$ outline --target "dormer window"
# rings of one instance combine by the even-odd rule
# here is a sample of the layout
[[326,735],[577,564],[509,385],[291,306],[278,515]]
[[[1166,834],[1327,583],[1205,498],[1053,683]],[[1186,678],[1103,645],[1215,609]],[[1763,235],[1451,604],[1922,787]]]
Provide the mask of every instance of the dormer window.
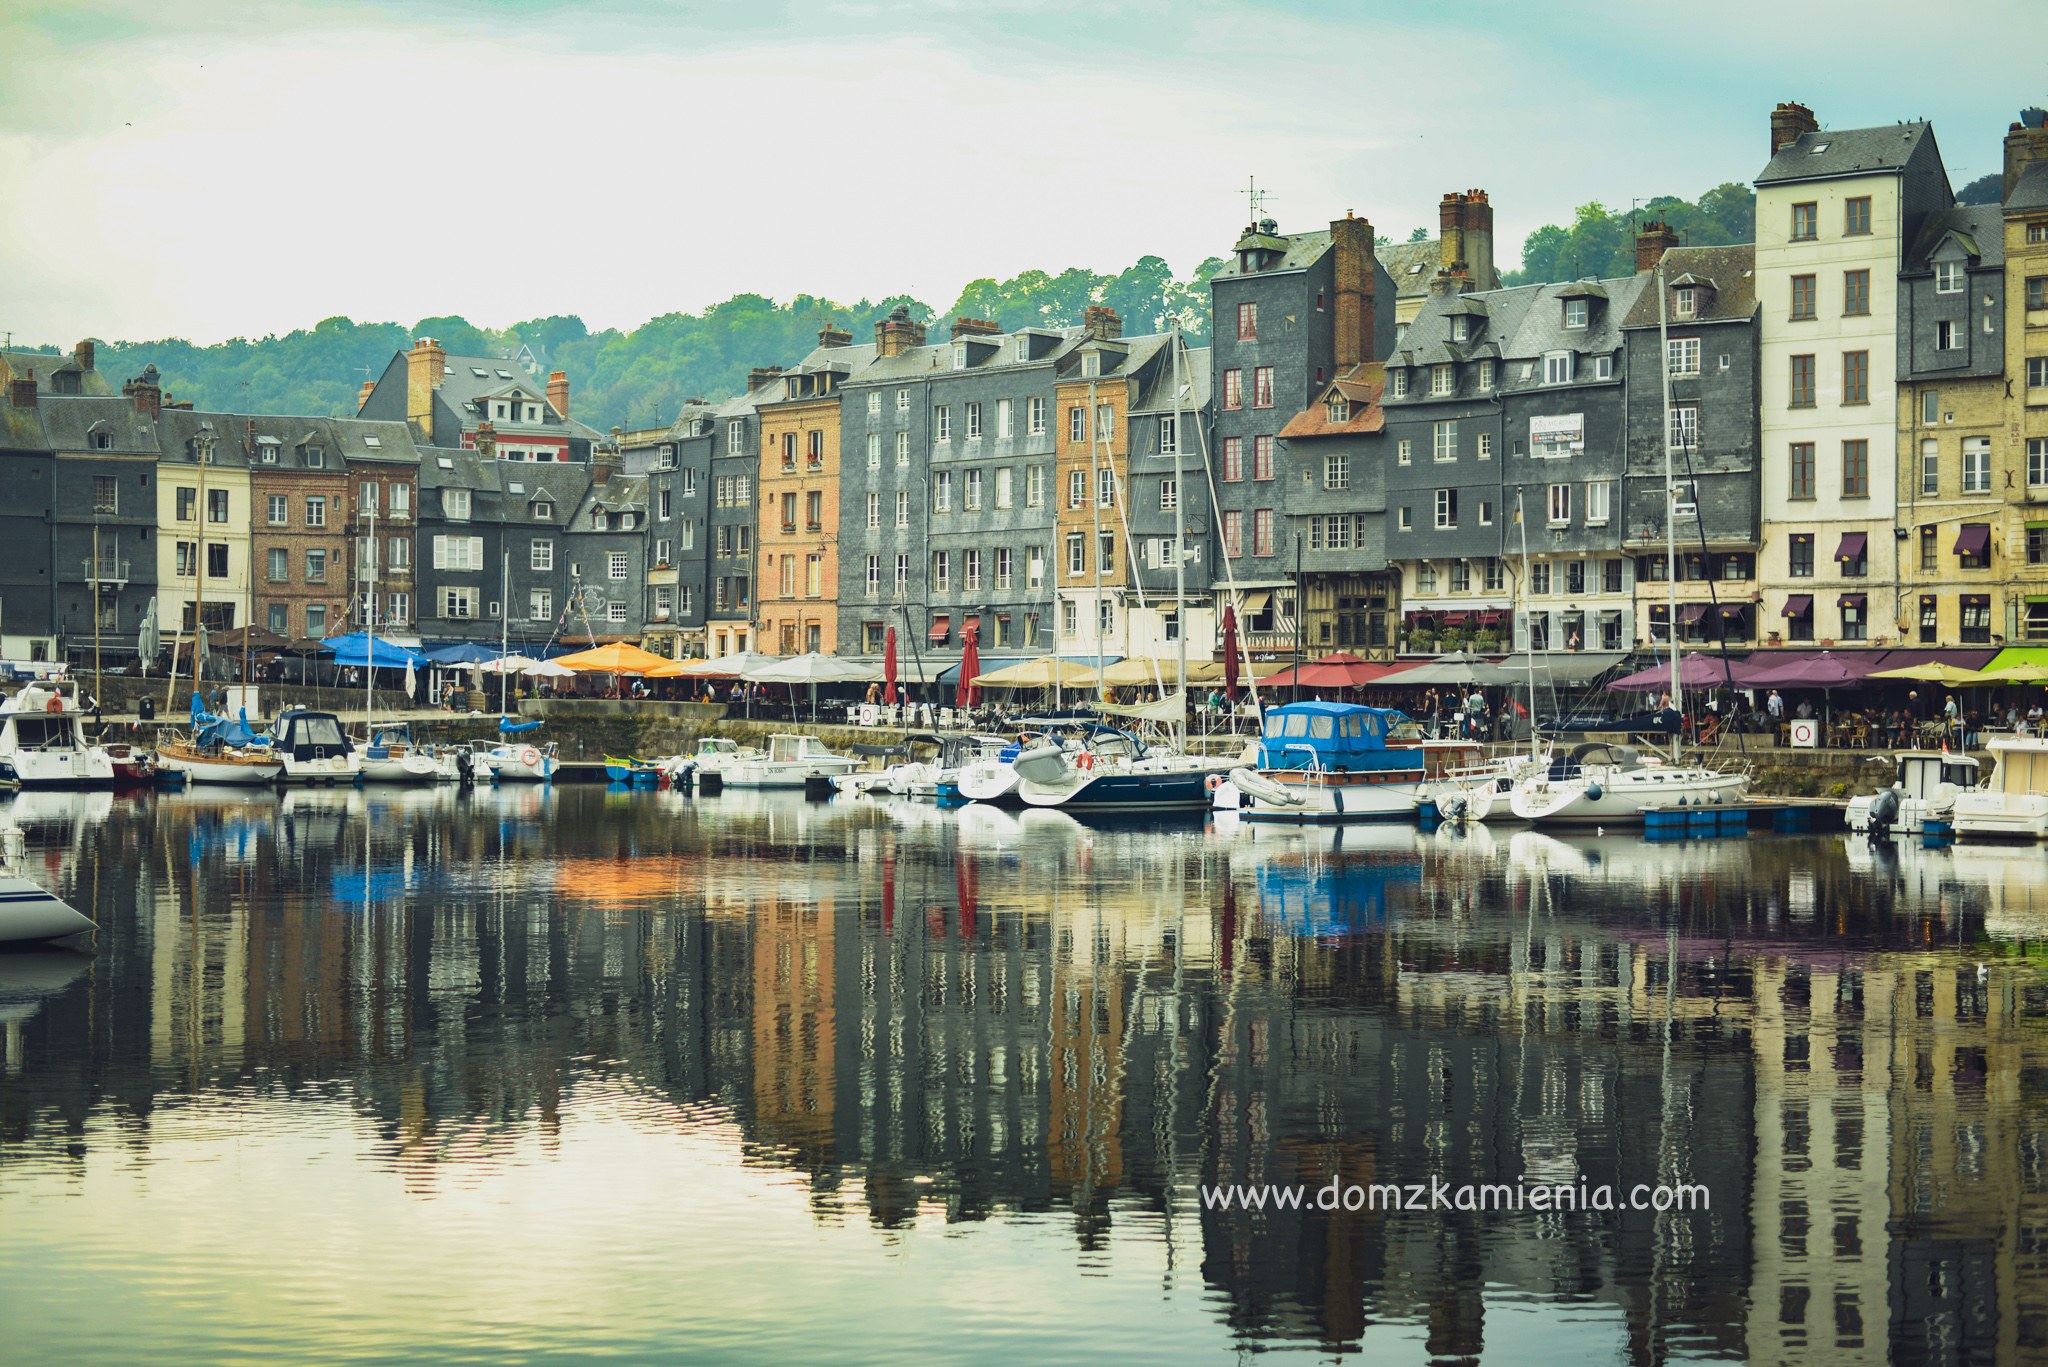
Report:
[[311,445],[301,447],[304,464],[309,468],[316,469],[324,468],[324,447]]
[[506,418],[507,414],[507,405],[502,402],[496,402],[491,405],[491,411],[493,419],[502,420]]
[[1081,359],[1081,370],[1083,377],[1100,377],[1100,354],[1095,352],[1086,352]]
[[1489,392],[1494,388],[1495,380],[1495,362],[1490,358],[1481,361],[1478,368],[1477,387],[1480,392]]
[[1468,340],[1470,335],[1470,318],[1463,314],[1454,316],[1451,320],[1450,329],[1451,339],[1455,342],[1464,342]]
[[1408,395],[1408,375],[1406,369],[1397,369],[1390,372],[1392,398],[1405,399]]
[[1672,315],[1677,318],[1688,319],[1697,317],[1697,292],[1694,286],[1681,286],[1674,289],[1672,295]]
[[1328,420],[1332,425],[1348,423],[1351,417],[1351,409],[1349,400],[1340,394],[1333,394],[1328,401],[1327,408]]
[[537,404],[526,404],[525,409],[525,421],[529,423],[536,423],[540,421],[540,410]]
[[1573,354],[1568,351],[1549,352],[1543,356],[1544,376],[1543,382],[1548,385],[1565,384],[1571,382],[1573,375]]
[[1447,364],[1438,364],[1431,367],[1431,395],[1447,395],[1453,392],[1455,385],[1454,368]]
[[625,512],[619,515],[619,530],[629,531],[633,530],[636,522],[635,514],[631,512]]
[[1589,315],[1588,302],[1584,297],[1574,297],[1563,300],[1563,327],[1571,329],[1587,328]]
[[671,445],[664,445],[658,448],[656,468],[666,470],[675,468],[676,463],[675,448]]
[[1021,362],[1029,361],[1031,357],[1031,342],[1029,336],[1018,336],[1015,341],[1016,359]]
[[954,343],[952,350],[952,370],[965,370],[968,366],[968,346],[964,343]]
[[536,498],[531,505],[531,518],[536,521],[552,521],[554,517],[554,506],[550,501],[544,498]]
[[592,514],[592,530],[608,530],[606,513],[601,509],[593,509]]
[[1934,284],[1936,294],[1954,294],[1961,293],[1963,289],[1963,270],[1962,263],[1955,261],[1945,261],[1934,264]]

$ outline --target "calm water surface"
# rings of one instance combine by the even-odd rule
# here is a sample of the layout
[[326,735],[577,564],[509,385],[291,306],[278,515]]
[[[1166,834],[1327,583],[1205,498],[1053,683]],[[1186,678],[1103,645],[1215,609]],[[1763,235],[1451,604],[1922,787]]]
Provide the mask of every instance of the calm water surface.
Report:
[[[10,805],[47,882],[102,923],[98,956],[0,956],[0,1360],[27,1362],[659,1359],[742,1362],[1213,1360],[1268,1351],[1379,1362],[2048,1361],[2048,858],[2037,849],[1877,854],[1837,836],[1673,846],[1495,831],[1088,828],[1062,814],[559,791],[19,797]],[[1204,1207],[1202,1183],[1362,1183],[1703,1183],[1706,1212],[1226,1211]]]

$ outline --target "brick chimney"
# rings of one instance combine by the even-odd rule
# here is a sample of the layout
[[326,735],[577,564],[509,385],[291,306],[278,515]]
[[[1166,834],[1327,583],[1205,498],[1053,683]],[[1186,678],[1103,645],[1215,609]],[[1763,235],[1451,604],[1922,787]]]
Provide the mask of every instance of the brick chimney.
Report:
[[11,380],[8,389],[9,404],[17,408],[36,407],[38,394],[37,384],[33,370],[29,370]]
[[601,458],[593,460],[591,480],[594,486],[607,486],[613,474],[613,466],[610,460]]
[[747,382],[747,391],[751,393],[783,373],[783,368],[779,366],[763,366],[750,369]]
[[1439,266],[1444,269],[1462,265],[1477,289],[1492,289],[1498,284],[1494,266],[1493,233],[1493,213],[1487,192],[1476,188],[1461,192],[1447,192],[1440,200]]
[[1667,222],[1651,221],[1640,226],[1636,234],[1635,269],[1638,274],[1655,270],[1667,251],[1679,245],[1677,234]]
[[377,383],[373,380],[365,380],[360,388],[358,398],[358,409],[359,413],[375,389]]
[[481,459],[495,459],[495,450],[498,439],[493,421],[486,419],[481,421],[472,436],[473,448]]
[[876,324],[876,346],[878,359],[899,356],[916,347],[923,346],[926,341],[926,327],[911,320],[907,306],[897,305],[885,319]]
[[963,317],[957,319],[951,324],[950,335],[954,341],[967,336],[1000,336],[1003,330],[995,321],[983,319]]
[[850,331],[841,329],[829,321],[818,333],[818,344],[820,348],[837,348],[850,346],[852,342],[852,335]]
[[73,358],[81,372],[90,373],[94,371],[96,354],[95,343],[89,338],[78,342],[74,347]]
[[1775,156],[1781,150],[1797,141],[1802,135],[1817,132],[1819,127],[1813,111],[1802,104],[1794,102],[1781,102],[1774,109],[1770,117],[1771,154]]
[[1097,340],[1116,340],[1122,336],[1122,321],[1116,312],[1108,307],[1091,305],[1085,309],[1083,327],[1087,335]]
[[2026,166],[2034,162],[2048,160],[2048,113],[2038,107],[2022,111],[2021,119],[2012,123],[2004,140],[2004,152],[2002,200],[2010,197],[2020,175]]
[[407,419],[421,439],[433,440],[433,396],[444,378],[446,367],[446,352],[436,339],[424,337],[415,340],[413,347],[407,354]]
[[1330,222],[1335,305],[1333,320],[1333,358],[1337,374],[1342,374],[1361,363],[1379,359],[1375,345],[1376,321],[1374,232],[1369,220],[1347,213],[1346,218]]
[[122,391],[123,396],[130,399],[137,411],[153,420],[157,418],[162,408],[162,391],[157,368],[153,364],[146,366],[141,376],[124,384]]
[[546,385],[546,396],[549,403],[560,416],[567,418],[569,411],[570,387],[568,377],[565,371],[550,371]]
[[257,447],[254,418],[245,418],[245,428],[243,436],[243,443],[245,455],[252,460],[256,457]]

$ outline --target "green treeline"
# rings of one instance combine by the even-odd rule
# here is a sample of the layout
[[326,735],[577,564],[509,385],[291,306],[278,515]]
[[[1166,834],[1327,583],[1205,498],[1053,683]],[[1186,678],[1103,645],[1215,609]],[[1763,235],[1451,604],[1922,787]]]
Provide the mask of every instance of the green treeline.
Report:
[[[874,324],[899,305],[936,329],[958,317],[988,318],[1004,328],[1077,326],[1091,304],[1115,309],[1129,334],[1160,331],[1177,322],[1197,345],[1208,336],[1208,281],[1223,261],[1212,257],[1182,279],[1158,256],[1146,256],[1117,274],[1077,268],[971,281],[944,312],[906,295],[848,304],[802,295],[784,302],[744,293],[697,313],[667,312],[631,330],[590,331],[575,315],[556,315],[492,330],[459,317],[423,318],[411,327],[336,317],[288,334],[199,346],[182,339],[99,343],[99,365],[115,384],[154,363],[170,393],[201,408],[258,413],[353,414],[362,381],[374,377],[418,335],[436,336],[450,353],[494,356],[523,344],[572,377],[572,413],[595,427],[647,427],[669,422],[688,398],[720,400],[741,390],[751,367],[788,363],[807,352],[828,322],[870,341]],[[1581,207],[1571,224],[1541,227],[1524,242],[1522,268],[1507,275],[1508,284],[1627,274],[1632,270],[1634,226],[1655,216],[1670,222],[1689,246],[1748,241],[1752,237],[1753,195],[1747,186],[1727,183],[1692,201],[1663,196],[1629,212],[1611,212],[1597,202]]]

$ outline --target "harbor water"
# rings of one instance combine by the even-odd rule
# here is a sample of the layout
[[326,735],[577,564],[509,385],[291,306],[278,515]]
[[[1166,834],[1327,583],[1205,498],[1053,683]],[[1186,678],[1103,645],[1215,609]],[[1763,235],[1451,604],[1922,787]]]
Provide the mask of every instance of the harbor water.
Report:
[[[2048,855],[2036,848],[1876,848],[1837,834],[1649,844],[1638,834],[1556,838],[1526,830],[1085,824],[1060,812],[532,786],[489,790],[21,794],[6,805],[27,836],[30,874],[100,923],[96,952],[0,955],[0,1360],[11,1362],[525,1361],[872,1362],[1328,1360],[1584,1364],[1707,1361],[2006,1363],[2048,1361]],[[1693,1192],[1685,1209],[1502,1206],[1500,1192]]]

